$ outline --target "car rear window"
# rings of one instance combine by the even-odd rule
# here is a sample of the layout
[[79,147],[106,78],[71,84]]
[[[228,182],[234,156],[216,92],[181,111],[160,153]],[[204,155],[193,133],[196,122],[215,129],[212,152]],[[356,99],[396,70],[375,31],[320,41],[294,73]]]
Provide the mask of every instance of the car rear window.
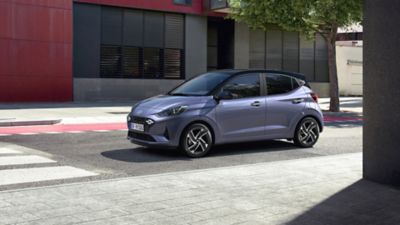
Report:
[[266,77],[267,91],[268,95],[282,94],[285,93],[289,92],[300,87],[300,85],[297,80],[298,79],[289,76],[278,74],[267,74]]

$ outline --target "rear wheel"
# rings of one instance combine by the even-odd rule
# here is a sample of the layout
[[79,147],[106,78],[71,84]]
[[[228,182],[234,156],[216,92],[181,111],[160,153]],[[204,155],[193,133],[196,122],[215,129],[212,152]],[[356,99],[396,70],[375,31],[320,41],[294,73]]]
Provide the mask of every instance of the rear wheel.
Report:
[[213,143],[213,138],[211,132],[209,128],[203,124],[199,123],[197,123],[189,126],[184,132],[181,139],[181,148],[186,155],[194,158],[201,157],[207,154],[211,148]]
[[295,135],[293,139],[295,145],[301,147],[305,148],[312,147],[317,141],[319,137],[319,127],[318,123],[314,118],[310,117],[306,117],[299,123],[296,129]]

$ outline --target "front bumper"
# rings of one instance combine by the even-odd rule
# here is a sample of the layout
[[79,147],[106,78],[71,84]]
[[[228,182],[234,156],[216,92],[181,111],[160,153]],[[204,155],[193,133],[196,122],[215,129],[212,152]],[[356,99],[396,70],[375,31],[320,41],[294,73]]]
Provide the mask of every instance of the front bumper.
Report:
[[[131,121],[127,122],[128,130],[127,139],[136,144],[144,146],[152,147],[175,148],[179,146],[179,136],[178,138],[179,130],[179,120],[176,118],[169,118],[147,117],[143,117],[131,116]],[[133,129],[133,123],[138,123],[144,125],[144,131],[138,131]],[[147,119],[150,119],[155,122],[151,124],[146,123]]]

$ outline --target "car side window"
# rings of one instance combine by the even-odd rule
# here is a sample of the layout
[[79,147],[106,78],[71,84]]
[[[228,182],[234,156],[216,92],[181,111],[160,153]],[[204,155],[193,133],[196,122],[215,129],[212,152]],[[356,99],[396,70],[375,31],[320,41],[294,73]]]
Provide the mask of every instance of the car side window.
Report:
[[268,74],[266,75],[267,93],[268,95],[283,94],[291,91],[299,87],[301,87],[300,86],[296,79],[292,77],[284,75],[278,74]]
[[259,74],[255,73],[251,73],[253,74],[238,75],[240,76],[233,78],[226,83],[222,88],[221,93],[228,95],[233,99],[245,98],[250,97],[260,96],[260,85]]

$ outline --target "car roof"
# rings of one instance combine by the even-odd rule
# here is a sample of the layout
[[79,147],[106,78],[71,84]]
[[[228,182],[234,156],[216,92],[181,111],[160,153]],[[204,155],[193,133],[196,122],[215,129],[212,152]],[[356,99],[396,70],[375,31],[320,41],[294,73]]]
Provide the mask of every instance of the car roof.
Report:
[[246,73],[276,73],[290,76],[306,81],[306,79],[305,75],[298,73],[284,71],[276,70],[255,69],[254,69],[226,69],[222,70],[210,71],[211,72],[217,72],[224,73],[228,74],[232,76],[241,74]]

